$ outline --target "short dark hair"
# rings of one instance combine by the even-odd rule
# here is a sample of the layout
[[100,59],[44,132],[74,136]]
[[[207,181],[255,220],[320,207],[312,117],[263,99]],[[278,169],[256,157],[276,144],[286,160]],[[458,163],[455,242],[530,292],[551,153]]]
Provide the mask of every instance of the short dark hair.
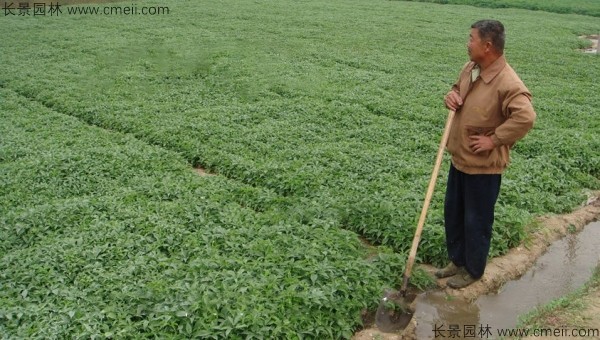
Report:
[[502,54],[504,50],[505,40],[505,35],[504,28],[503,24],[499,21],[495,20],[480,20],[471,25],[471,28],[475,28],[478,29],[479,35],[482,40],[490,40],[492,44],[497,51]]

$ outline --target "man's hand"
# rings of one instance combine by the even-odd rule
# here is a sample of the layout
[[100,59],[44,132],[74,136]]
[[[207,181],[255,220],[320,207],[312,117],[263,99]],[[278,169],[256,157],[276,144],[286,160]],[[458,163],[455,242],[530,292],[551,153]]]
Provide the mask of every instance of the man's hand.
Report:
[[445,104],[447,108],[452,110],[455,111],[459,109],[462,105],[463,103],[462,99],[456,91],[452,90],[444,97]]
[[491,137],[483,135],[474,135],[469,137],[470,141],[469,146],[474,153],[476,154],[494,149],[495,147]]

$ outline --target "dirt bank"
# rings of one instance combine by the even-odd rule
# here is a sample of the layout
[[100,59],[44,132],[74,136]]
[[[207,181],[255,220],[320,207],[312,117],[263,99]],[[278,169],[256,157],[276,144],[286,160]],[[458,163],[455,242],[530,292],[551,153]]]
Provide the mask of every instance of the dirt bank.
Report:
[[[541,329],[558,330],[563,334],[562,338],[585,339],[598,339],[598,330],[600,323],[600,285],[597,284],[590,288],[586,294],[576,299],[573,303],[576,303],[579,308],[571,308],[566,310],[560,308],[546,316],[543,320]],[[557,336],[550,337],[548,336],[530,336],[522,338],[525,340],[533,339],[542,340],[548,340],[561,338]],[[575,335],[581,335],[579,338]]]
[[[520,246],[512,249],[503,256],[494,258],[489,262],[484,275],[482,279],[466,288],[457,290],[446,287],[446,279],[438,280],[438,285],[449,295],[472,301],[485,294],[496,292],[507,282],[518,278],[525,273],[546,250],[551,243],[570,233],[581,230],[586,225],[600,217],[600,192],[595,192],[588,201],[586,205],[569,214],[548,216],[537,219],[532,228],[533,230],[529,238]],[[352,338],[356,340],[379,339],[393,340],[398,339],[415,339],[416,321],[413,319],[410,325],[400,334],[381,333],[374,325],[359,332]],[[428,266],[423,267],[432,274],[435,268]]]

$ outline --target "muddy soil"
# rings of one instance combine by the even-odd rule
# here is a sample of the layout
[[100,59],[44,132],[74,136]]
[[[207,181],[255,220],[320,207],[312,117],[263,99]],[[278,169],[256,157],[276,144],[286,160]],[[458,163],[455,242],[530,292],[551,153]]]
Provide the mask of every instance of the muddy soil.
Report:
[[197,174],[201,176],[214,176],[214,174],[207,172],[207,170],[201,167],[199,167],[194,168],[194,169]]
[[598,53],[598,45],[600,41],[600,34],[596,35],[581,36],[578,38],[590,40],[589,41],[593,44],[589,47],[581,50],[585,53]]
[[[570,214],[554,216],[548,216],[540,218],[535,223],[538,227],[522,245],[511,250],[503,256],[492,259],[487,265],[485,274],[482,279],[466,288],[457,290],[446,287],[446,279],[438,280],[438,285],[447,295],[471,301],[475,300],[482,295],[496,292],[507,282],[518,278],[524,274],[546,250],[551,243],[574,231],[579,231],[586,225],[600,217],[600,192],[595,192],[584,206]],[[357,340],[378,339],[394,340],[399,339],[416,339],[416,321],[413,319],[407,328],[402,333],[382,333],[374,324],[354,335],[353,339]],[[435,268],[428,266],[423,267],[433,275]],[[600,314],[596,308],[596,315]]]

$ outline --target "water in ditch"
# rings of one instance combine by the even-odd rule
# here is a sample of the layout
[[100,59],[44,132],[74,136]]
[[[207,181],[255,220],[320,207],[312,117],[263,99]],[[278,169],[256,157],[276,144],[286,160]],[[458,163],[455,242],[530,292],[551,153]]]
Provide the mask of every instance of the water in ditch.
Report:
[[417,297],[415,316],[418,325],[416,334],[418,339],[471,338],[496,339],[500,329],[512,329],[516,327],[518,317],[536,307],[547,303],[551,300],[567,294],[582,286],[591,276],[594,269],[600,262],[598,249],[600,249],[600,222],[595,222],[586,226],[581,232],[569,235],[551,245],[546,252],[536,262],[533,267],[518,280],[508,282],[498,294],[481,296],[473,303],[467,303],[459,299],[453,299],[441,291],[424,293]]

